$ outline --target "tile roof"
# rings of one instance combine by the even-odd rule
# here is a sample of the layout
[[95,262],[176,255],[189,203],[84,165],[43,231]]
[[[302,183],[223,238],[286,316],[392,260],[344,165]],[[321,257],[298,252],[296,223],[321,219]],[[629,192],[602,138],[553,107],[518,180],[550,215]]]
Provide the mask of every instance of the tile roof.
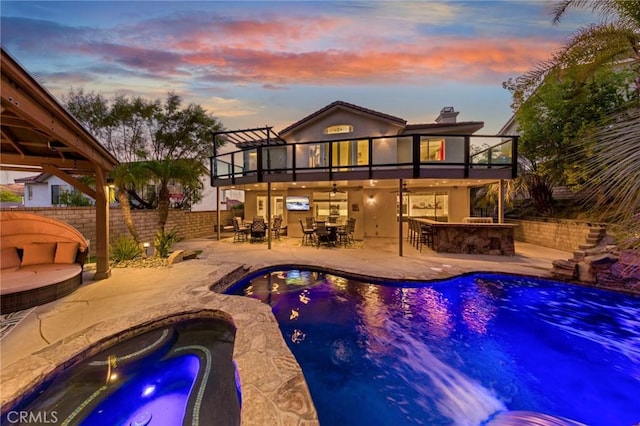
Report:
[[406,120],[384,113],[366,108],[353,104],[338,100],[305,117],[280,131],[279,134],[284,134],[305,123],[323,114],[332,108],[341,107],[361,112],[394,122],[403,127],[406,125]]
[[15,184],[16,183],[43,183],[52,175],[49,173],[39,173],[41,174],[19,178],[14,179]]

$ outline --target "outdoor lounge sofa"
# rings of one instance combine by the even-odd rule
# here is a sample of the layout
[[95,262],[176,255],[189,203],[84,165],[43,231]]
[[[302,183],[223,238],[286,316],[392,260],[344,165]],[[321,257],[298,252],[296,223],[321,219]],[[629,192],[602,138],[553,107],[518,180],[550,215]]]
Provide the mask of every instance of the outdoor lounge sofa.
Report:
[[5,314],[50,302],[71,293],[82,284],[82,272],[88,249],[88,242],[81,233],[67,223],[50,218],[33,214],[20,212],[0,212],[0,241],[1,247],[0,270],[0,291],[1,313]]

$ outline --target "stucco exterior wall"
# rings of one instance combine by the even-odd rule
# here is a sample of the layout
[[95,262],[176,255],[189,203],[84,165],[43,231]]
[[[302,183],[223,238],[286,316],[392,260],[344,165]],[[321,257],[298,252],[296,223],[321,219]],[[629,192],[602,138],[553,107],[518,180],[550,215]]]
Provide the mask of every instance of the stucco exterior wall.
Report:
[[[402,128],[385,120],[372,118],[370,115],[359,114],[353,111],[339,109],[329,115],[313,120],[305,126],[300,127],[293,133],[287,136],[287,142],[292,143],[312,141],[344,139],[348,138],[353,139],[366,138],[372,135],[397,135]],[[325,129],[330,126],[340,125],[347,124],[353,126],[353,132],[349,133],[328,135],[324,133]]]
[[465,187],[448,188],[449,198],[449,206],[448,213],[449,211],[448,222],[461,222],[462,218],[470,216],[470,195],[469,188]]
[[366,189],[364,192],[364,237],[390,237],[397,236],[398,230],[398,225],[396,213],[397,193],[394,193],[389,190],[374,190]]

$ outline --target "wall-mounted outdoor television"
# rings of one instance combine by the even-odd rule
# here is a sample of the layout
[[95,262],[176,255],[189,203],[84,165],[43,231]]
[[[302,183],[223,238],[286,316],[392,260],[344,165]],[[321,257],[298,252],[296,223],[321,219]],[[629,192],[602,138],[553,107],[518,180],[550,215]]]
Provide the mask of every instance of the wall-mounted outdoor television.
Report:
[[286,209],[289,211],[308,211],[310,208],[309,196],[286,196]]

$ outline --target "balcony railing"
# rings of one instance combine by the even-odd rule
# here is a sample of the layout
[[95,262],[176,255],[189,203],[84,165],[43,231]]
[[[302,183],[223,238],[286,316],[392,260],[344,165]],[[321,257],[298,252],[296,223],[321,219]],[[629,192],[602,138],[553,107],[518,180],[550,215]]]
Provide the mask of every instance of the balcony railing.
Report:
[[376,137],[271,145],[264,145],[216,155],[210,158],[211,186],[261,182],[323,181],[363,179],[420,178],[464,178],[475,179],[500,178],[509,179],[517,176],[517,136],[443,135],[421,134],[412,134],[388,137]]

